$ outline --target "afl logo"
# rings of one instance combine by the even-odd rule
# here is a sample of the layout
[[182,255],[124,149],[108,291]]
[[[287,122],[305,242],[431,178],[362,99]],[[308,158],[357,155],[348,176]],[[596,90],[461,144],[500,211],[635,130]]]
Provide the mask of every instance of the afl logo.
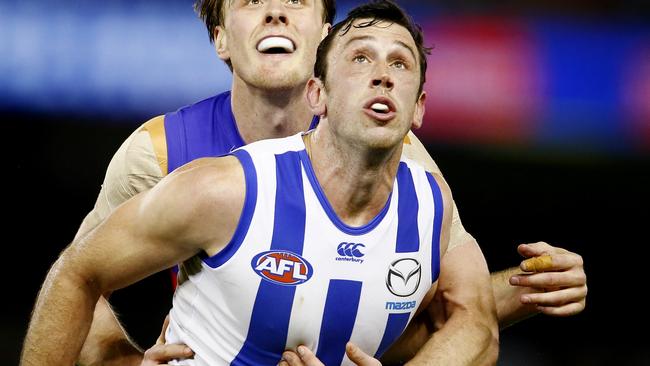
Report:
[[419,286],[421,275],[421,265],[417,260],[410,258],[403,258],[395,261],[390,264],[386,279],[386,285],[390,292],[397,296],[406,297],[414,294]]
[[299,255],[288,251],[277,250],[273,251],[268,251],[257,254],[252,260],[251,265],[253,269],[262,279],[279,285],[292,286],[298,285],[305,282],[311,278],[313,271],[311,264]]

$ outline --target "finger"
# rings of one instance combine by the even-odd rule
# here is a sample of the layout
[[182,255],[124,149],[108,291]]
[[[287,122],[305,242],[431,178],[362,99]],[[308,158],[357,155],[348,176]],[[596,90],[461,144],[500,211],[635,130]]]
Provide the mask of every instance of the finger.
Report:
[[574,287],[586,285],[586,274],[582,271],[567,271],[563,272],[547,272],[515,275],[510,278],[510,284],[517,286],[531,287],[541,289]]
[[[574,253],[570,253],[558,254],[554,254],[550,255],[551,259],[551,263],[550,267],[546,267],[543,271],[564,271],[569,270],[574,268],[580,271],[584,272],[582,269],[584,265],[583,258],[579,255]],[[522,261],[522,264],[529,260],[529,259]],[[541,258],[547,255],[542,255],[544,256],[534,258]]]
[[587,289],[585,286],[571,288],[561,289],[555,291],[540,293],[531,293],[522,295],[520,299],[523,304],[532,304],[549,307],[560,307],[571,303],[582,302],[586,299]]
[[297,348],[297,352],[301,360],[304,364],[306,366],[324,366],[324,365],[315,355],[309,348],[303,345],[302,345]]
[[553,258],[549,255],[541,255],[541,256],[529,258],[521,262],[520,267],[523,271],[530,272],[541,272],[553,269]]
[[156,344],[165,344],[166,340],[165,339],[165,334],[167,329],[169,325],[169,315],[168,313],[164,320],[160,335],[159,336],[156,341]]
[[144,355],[144,360],[147,360],[161,362],[165,362],[174,359],[184,359],[192,357],[194,354],[190,348],[185,345],[181,344],[160,344],[154,346],[146,351]]
[[537,309],[544,314],[551,316],[560,317],[566,317],[575,315],[583,311],[586,305],[585,301],[577,302],[571,303],[558,307],[551,307],[537,306]]
[[282,356],[282,359],[279,365],[292,366],[304,366],[304,364],[298,355],[298,354],[292,351],[285,351]]
[[546,254],[556,254],[567,253],[568,251],[562,248],[552,246],[545,242],[535,242],[537,243],[520,244],[517,249],[521,256],[526,257],[540,256]]
[[381,365],[379,361],[368,355],[364,352],[356,345],[350,342],[346,343],[346,354],[353,363],[357,365]]

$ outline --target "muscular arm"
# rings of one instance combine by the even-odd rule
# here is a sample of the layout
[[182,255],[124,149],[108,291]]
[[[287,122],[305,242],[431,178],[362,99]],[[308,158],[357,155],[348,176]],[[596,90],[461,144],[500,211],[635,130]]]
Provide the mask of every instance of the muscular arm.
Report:
[[[157,156],[149,129],[153,126],[161,126],[164,121],[164,116],[158,116],[143,124],[126,139],[114,155],[107,169],[101,189],[93,209],[85,218],[74,239],[79,239],[96,227],[117,207],[130,198],[141,192],[148,190],[160,181],[163,176],[161,162]],[[79,358],[79,362],[83,365],[100,365],[110,366],[139,365],[143,356],[142,351],[128,336],[115,315],[103,294],[95,309],[92,324]]]
[[[490,283],[489,272],[483,256],[477,244],[472,239],[450,248],[441,243],[441,267],[434,298],[420,315],[419,327],[411,328],[400,341],[407,345],[415,346],[415,356],[407,363],[411,365],[437,364],[442,365],[491,365],[496,363],[498,352],[498,325],[495,305]],[[449,241],[450,235],[451,213],[446,213],[444,222],[442,242]],[[439,179],[446,198],[445,212],[451,211],[451,195],[443,180]],[[421,347],[417,343],[432,329],[425,324],[435,325],[437,329]],[[382,361],[390,362],[390,351]],[[414,343],[408,341],[412,336]]]
[[[75,361],[90,327],[94,308],[101,294],[127,285],[188,258],[203,250],[209,255],[215,255],[233,234],[244,200],[244,181],[241,167],[234,157],[195,162],[164,180],[152,190],[137,196],[122,205],[92,232],[72,243],[61,255],[51,269],[39,294],[24,344],[21,365],[70,365]],[[227,206],[229,210],[217,210]]]
[[[501,329],[541,312],[548,315],[557,316],[570,316],[580,312],[585,308],[587,294],[586,277],[583,267],[582,259],[578,254],[543,243],[519,245],[518,250],[524,257],[533,257],[545,254],[554,256],[555,264],[544,273],[525,273],[517,266],[491,274],[491,282],[496,302],[499,324]],[[439,169],[421,142],[410,132],[405,143],[403,153],[407,157],[421,163],[428,171],[440,173]],[[463,243],[475,242],[474,238],[465,230],[459,217],[457,208],[454,202],[453,207],[454,214],[452,219],[450,249]],[[423,326],[413,322],[409,327],[414,326],[422,332]]]

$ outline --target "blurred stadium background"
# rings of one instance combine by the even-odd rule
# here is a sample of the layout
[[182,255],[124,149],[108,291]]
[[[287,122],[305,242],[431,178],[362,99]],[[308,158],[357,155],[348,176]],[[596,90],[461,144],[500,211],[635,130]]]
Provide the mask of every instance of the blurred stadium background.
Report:
[[[417,132],[451,184],[465,227],[479,240],[492,271],[520,262],[515,249],[518,243],[544,240],[584,255],[590,290],[587,309],[577,317],[560,319],[538,316],[502,331],[501,365],[650,365],[650,353],[644,333],[648,326],[647,309],[641,298],[646,296],[650,169],[650,0],[536,1],[399,1],[425,29],[427,43],[435,48],[428,60],[426,124]],[[7,266],[0,324],[0,362],[16,365],[30,311],[39,286],[59,251],[71,240],[81,220],[92,207],[110,157],[132,130],[147,119],[230,88],[231,73],[216,57],[203,26],[192,10],[192,0],[34,1],[0,0],[0,113],[2,117],[4,170],[6,232],[3,260]],[[154,341],[172,296],[164,273],[114,294],[114,302],[136,340],[146,347]],[[338,1],[339,19],[359,1]]]

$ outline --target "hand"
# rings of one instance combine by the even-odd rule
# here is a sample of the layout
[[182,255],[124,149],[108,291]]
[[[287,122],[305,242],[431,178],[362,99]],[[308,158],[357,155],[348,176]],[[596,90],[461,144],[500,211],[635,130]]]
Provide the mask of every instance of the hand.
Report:
[[165,344],[165,335],[169,322],[169,315],[166,315],[161,332],[154,346],[145,351],[141,366],[167,365],[167,362],[176,359],[184,359],[191,358],[194,354],[190,348],[183,344]]
[[[324,365],[307,346],[302,345],[297,348],[297,352],[289,351],[285,351],[283,354],[283,358],[279,364],[279,366],[324,366]],[[350,342],[348,342],[346,346],[346,353],[348,357],[355,365],[362,366],[381,366],[381,363],[376,359],[366,354],[357,346]]]
[[[586,276],[583,266],[583,260],[580,255],[558,247],[554,247],[544,242],[540,242],[532,244],[523,244],[518,246],[518,252],[529,260],[522,261],[520,267],[525,273],[510,277],[510,284],[515,286],[530,287],[540,292],[521,294],[520,301],[524,304],[535,305],[540,312],[553,316],[570,316],[579,313],[585,308],[587,291]],[[549,261],[541,267],[530,269],[530,258],[537,258],[544,255],[550,256]]]

